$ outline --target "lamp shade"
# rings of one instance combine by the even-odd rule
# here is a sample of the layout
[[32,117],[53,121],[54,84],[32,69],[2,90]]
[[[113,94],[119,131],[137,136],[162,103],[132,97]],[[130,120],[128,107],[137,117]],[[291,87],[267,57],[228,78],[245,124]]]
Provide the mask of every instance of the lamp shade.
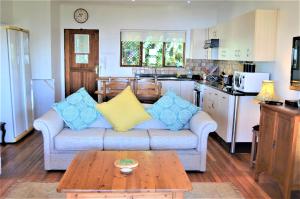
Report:
[[255,100],[262,102],[267,101],[274,101],[278,100],[278,98],[275,94],[274,83],[274,81],[269,80],[265,80],[262,82],[262,86],[261,89],[259,93],[255,98]]

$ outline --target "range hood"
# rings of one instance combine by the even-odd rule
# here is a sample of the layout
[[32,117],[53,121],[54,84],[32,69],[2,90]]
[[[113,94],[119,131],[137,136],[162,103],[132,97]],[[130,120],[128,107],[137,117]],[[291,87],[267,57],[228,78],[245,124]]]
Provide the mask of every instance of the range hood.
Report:
[[205,40],[204,49],[214,48],[218,48],[219,46],[219,39],[208,39],[210,40]]

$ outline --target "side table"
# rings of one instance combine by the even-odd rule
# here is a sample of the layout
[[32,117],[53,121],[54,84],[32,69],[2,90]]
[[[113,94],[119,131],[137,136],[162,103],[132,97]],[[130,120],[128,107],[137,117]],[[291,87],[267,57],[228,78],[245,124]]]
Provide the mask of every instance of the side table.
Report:
[[2,132],[2,140],[1,144],[4,145],[6,145],[5,140],[6,129],[5,128],[6,123],[5,122],[1,122],[1,124],[0,125],[1,125],[0,129]]

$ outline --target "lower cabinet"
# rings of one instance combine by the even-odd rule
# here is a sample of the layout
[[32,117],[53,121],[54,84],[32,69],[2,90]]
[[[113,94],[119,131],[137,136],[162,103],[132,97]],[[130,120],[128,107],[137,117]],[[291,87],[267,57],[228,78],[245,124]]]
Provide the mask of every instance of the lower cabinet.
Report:
[[204,90],[203,103],[203,110],[209,114],[217,123],[218,127],[216,131],[219,136],[226,142],[231,142],[232,128],[232,120],[234,108],[234,96],[232,96],[216,89],[207,86]]
[[183,98],[191,102],[193,102],[193,95],[194,85],[194,81],[171,81],[167,80],[169,81],[160,81],[162,85],[162,95],[168,91],[172,91]]
[[[218,126],[216,133],[227,143],[231,143],[233,135],[233,125],[236,121],[236,132],[235,141],[241,143],[245,142],[249,144],[252,140],[252,127],[259,123],[259,105],[253,102],[253,96],[234,96],[208,86],[203,89],[203,110],[206,112],[217,122]],[[235,122],[234,120],[234,109],[237,108],[237,117]],[[238,98],[238,102],[237,107],[235,107],[235,97]]]
[[292,190],[300,190],[300,118],[300,110],[298,109],[287,108],[282,106],[273,106],[262,104],[260,123],[258,150],[256,164],[256,180],[258,180],[259,175],[264,172],[273,178],[279,185],[283,194],[283,198],[290,198]]

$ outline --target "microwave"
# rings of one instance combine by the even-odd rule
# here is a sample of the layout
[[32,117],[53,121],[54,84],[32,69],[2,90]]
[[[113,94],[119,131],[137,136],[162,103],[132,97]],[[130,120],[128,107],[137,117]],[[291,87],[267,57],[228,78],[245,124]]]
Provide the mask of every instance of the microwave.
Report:
[[268,73],[262,73],[244,72],[239,72],[235,71],[234,73],[233,80],[233,89],[241,92],[248,93],[258,93],[260,90],[262,85],[262,81],[265,80],[269,80],[270,74]]

